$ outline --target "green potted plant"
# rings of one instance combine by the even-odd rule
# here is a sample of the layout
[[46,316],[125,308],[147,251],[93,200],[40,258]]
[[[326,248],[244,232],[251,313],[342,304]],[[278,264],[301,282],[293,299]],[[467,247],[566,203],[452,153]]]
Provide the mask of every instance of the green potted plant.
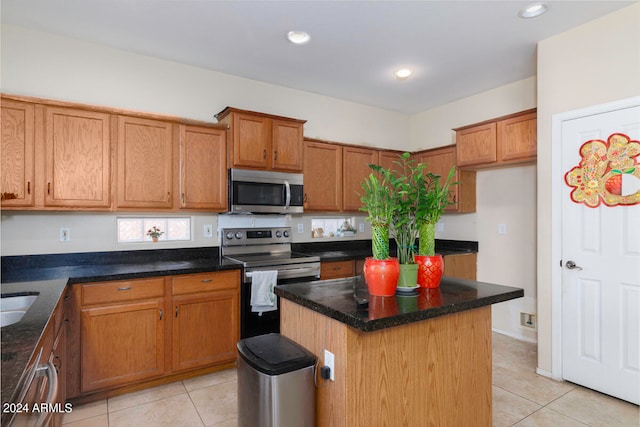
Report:
[[417,272],[418,266],[413,258],[417,248],[415,244],[419,231],[419,220],[426,215],[424,211],[426,205],[422,204],[426,197],[428,180],[424,172],[425,164],[420,163],[416,165],[414,161],[410,159],[410,153],[403,153],[400,162],[396,162],[399,167],[397,176],[391,172],[389,181],[393,191],[393,199],[394,207],[391,220],[392,233],[396,241],[398,258],[401,272],[398,287],[411,288],[415,287],[417,283]]
[[427,193],[423,193],[424,198],[420,202],[421,207],[418,221],[419,227],[419,246],[418,255],[415,256],[416,261],[419,265],[418,274],[418,284],[423,287],[432,288],[439,286],[440,280],[443,272],[444,264],[442,256],[435,253],[435,225],[440,219],[445,210],[452,202],[450,187],[458,183],[451,182],[455,172],[455,167],[452,167],[445,181],[441,185],[440,176],[428,172],[426,178]]
[[399,274],[398,259],[389,257],[389,223],[394,209],[392,193],[388,180],[391,176],[389,171],[378,165],[370,164],[370,168],[374,171],[361,182],[364,193],[360,196],[363,206],[359,209],[368,213],[366,220],[372,224],[372,257],[366,258],[363,273],[369,289],[370,294],[380,296],[390,296],[395,294]]

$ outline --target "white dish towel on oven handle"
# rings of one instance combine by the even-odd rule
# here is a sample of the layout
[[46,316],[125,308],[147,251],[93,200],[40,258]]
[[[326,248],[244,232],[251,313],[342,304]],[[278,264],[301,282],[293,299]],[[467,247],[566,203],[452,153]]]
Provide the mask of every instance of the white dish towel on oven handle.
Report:
[[251,298],[250,303],[252,312],[258,312],[260,316],[264,312],[277,310],[277,298],[273,291],[277,283],[277,270],[272,271],[255,271],[251,272],[252,283],[251,284]]

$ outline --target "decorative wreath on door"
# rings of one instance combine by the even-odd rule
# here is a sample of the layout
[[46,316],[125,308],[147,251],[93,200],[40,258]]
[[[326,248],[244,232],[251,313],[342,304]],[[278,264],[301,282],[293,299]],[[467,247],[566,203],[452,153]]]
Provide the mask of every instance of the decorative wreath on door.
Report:
[[580,164],[569,171],[565,174],[565,181],[568,186],[573,187],[570,196],[575,203],[583,203],[589,207],[598,207],[602,201],[606,206],[633,205],[640,203],[640,166],[637,158],[640,154],[640,141],[632,140],[626,135],[621,133],[614,133],[608,137],[606,142],[602,140],[590,140],[582,144],[579,150],[581,158]]

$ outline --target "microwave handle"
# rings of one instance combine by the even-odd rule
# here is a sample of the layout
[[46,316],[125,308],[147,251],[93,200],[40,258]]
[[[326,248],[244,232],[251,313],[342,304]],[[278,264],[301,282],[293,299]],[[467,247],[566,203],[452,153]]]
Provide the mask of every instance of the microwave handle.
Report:
[[284,183],[286,191],[285,202],[285,206],[284,208],[285,210],[289,208],[290,207],[291,195],[291,190],[289,182],[285,180]]

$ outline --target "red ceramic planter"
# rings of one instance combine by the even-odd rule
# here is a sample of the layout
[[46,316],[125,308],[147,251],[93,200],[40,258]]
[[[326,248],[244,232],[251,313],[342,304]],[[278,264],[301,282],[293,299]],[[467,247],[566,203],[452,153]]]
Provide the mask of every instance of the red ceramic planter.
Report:
[[363,272],[370,294],[377,296],[391,296],[395,295],[400,269],[397,258],[388,258],[384,260],[376,260],[371,257],[367,257],[363,268]]
[[419,266],[418,269],[418,283],[421,287],[428,288],[436,288],[439,286],[442,275],[443,275],[444,263],[442,255],[437,254],[432,256],[424,255],[415,255],[414,259]]

